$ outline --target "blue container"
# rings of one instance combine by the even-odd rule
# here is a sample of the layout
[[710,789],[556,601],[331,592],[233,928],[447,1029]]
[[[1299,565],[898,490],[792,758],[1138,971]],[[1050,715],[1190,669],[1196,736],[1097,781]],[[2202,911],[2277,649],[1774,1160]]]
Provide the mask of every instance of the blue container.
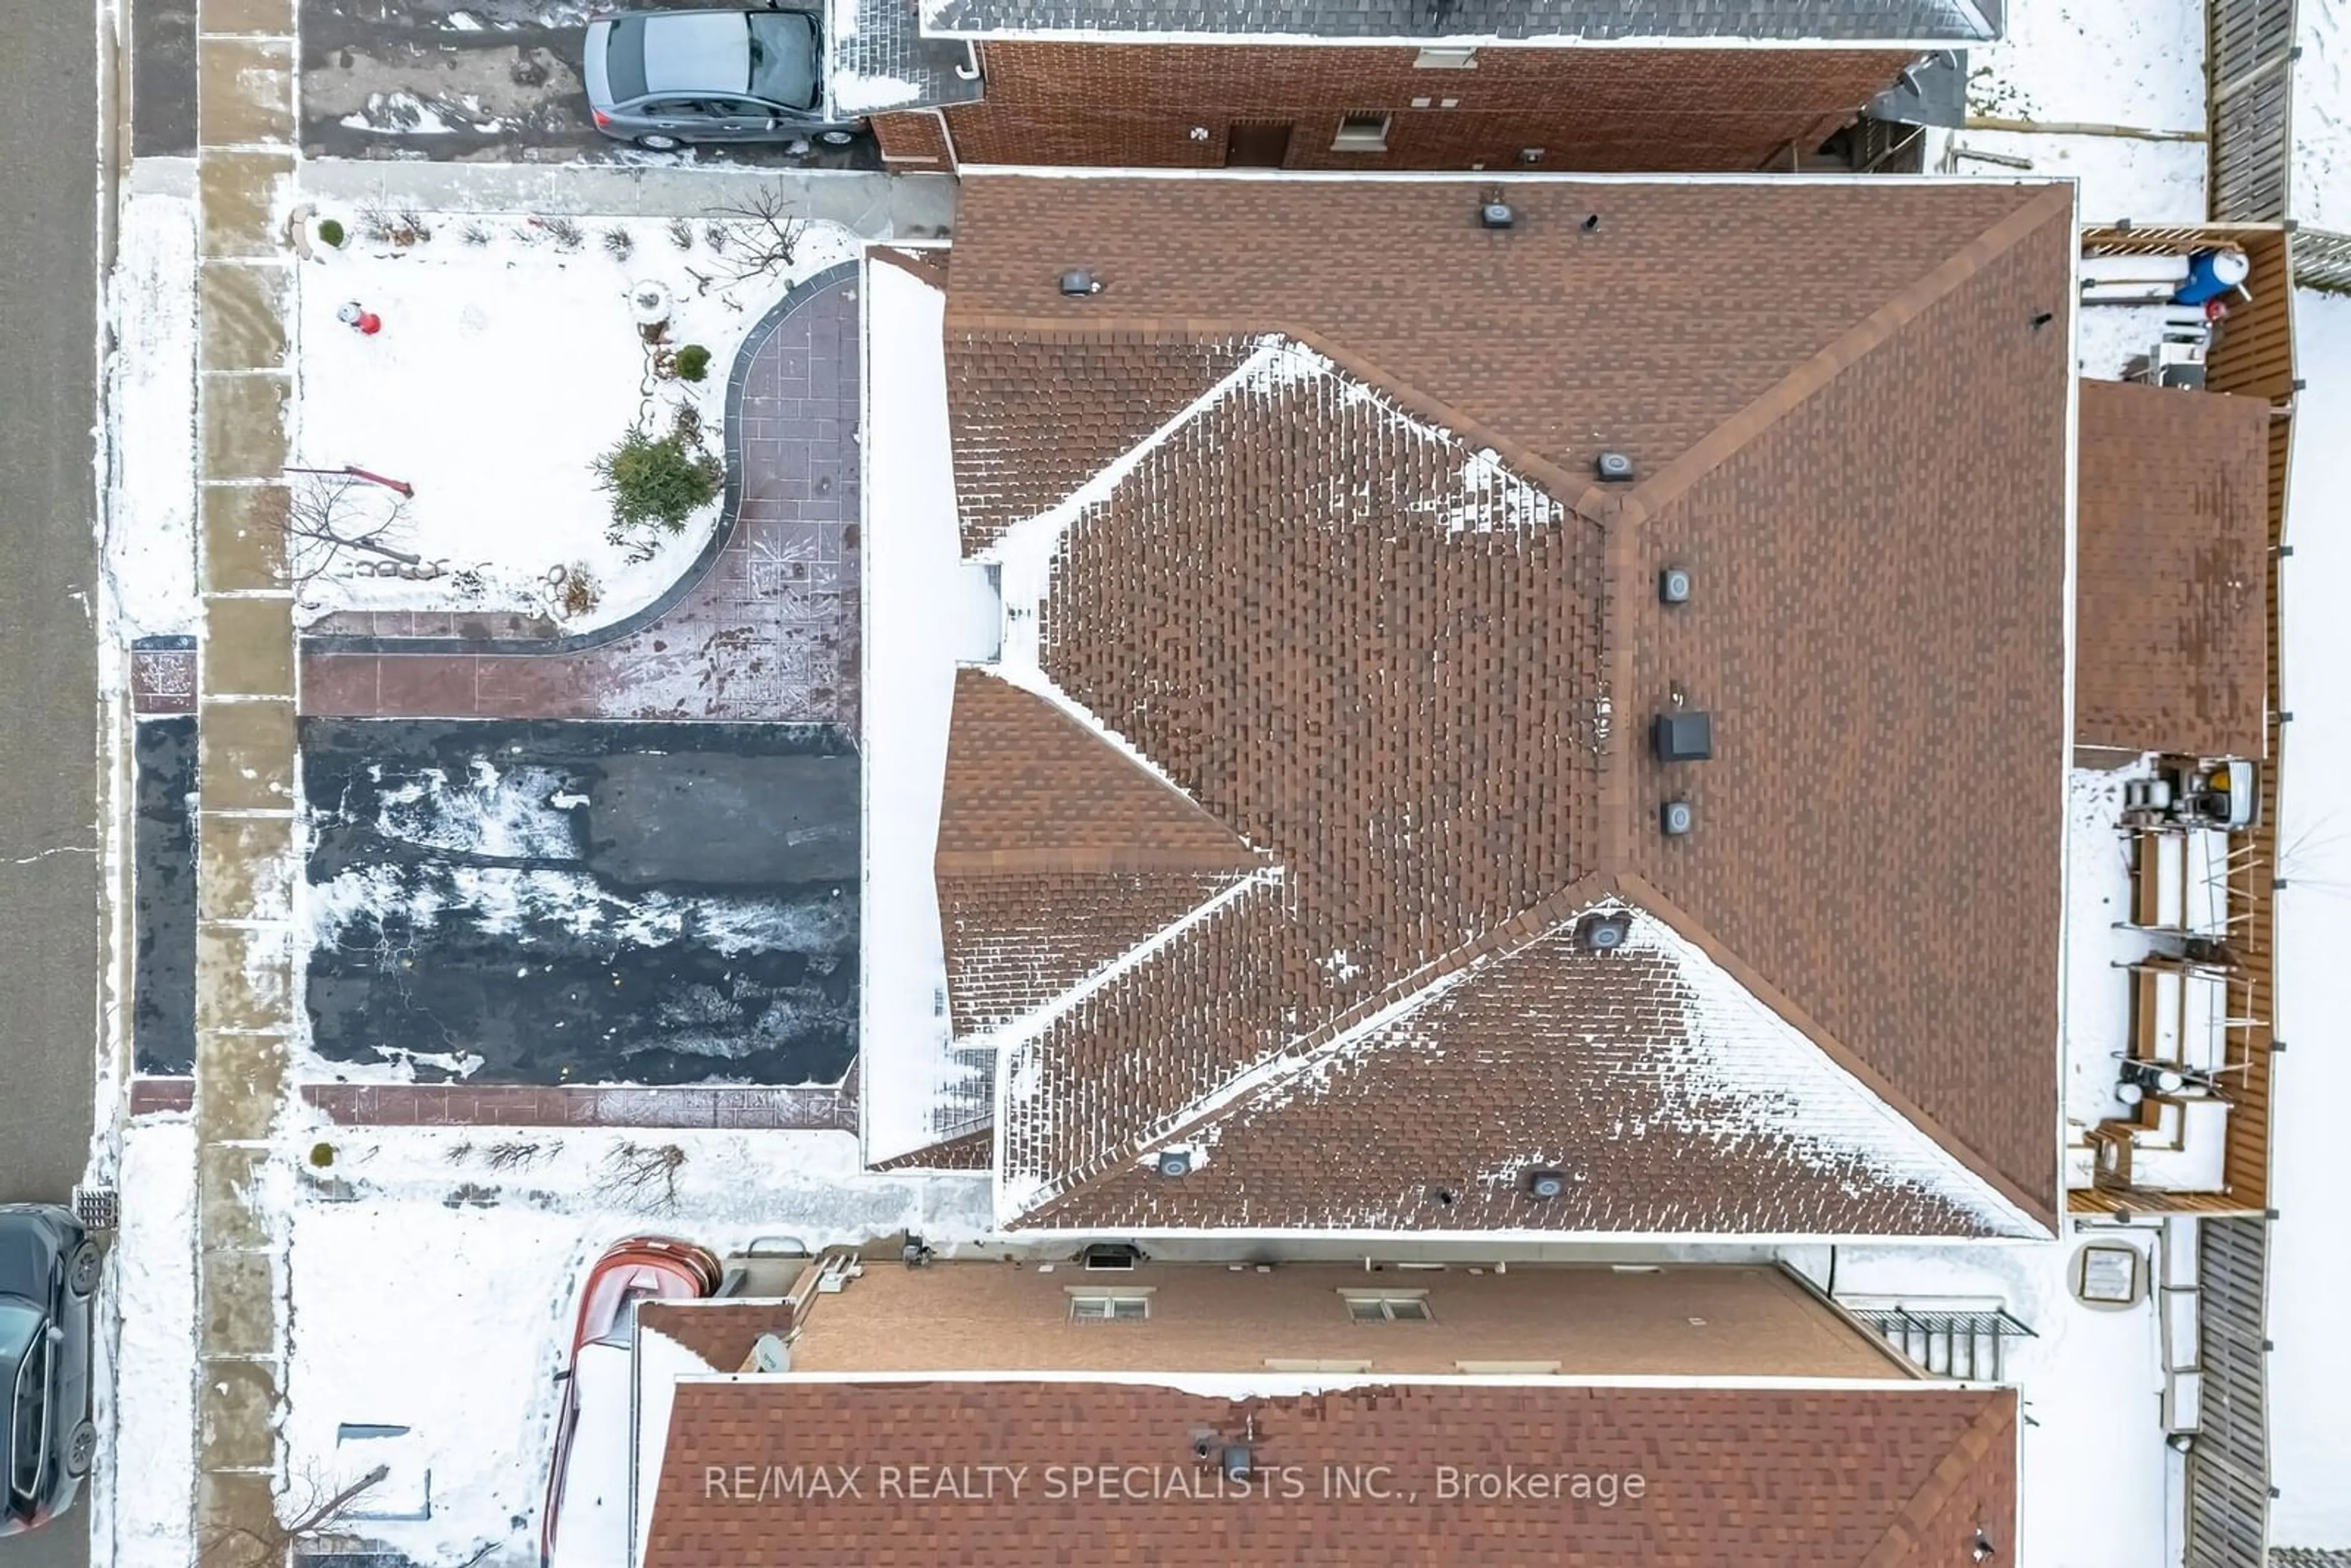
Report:
[[2249,261],[2241,250],[2202,250],[2192,255],[2189,277],[2172,296],[2173,304],[2200,306],[2242,285],[2250,272]]

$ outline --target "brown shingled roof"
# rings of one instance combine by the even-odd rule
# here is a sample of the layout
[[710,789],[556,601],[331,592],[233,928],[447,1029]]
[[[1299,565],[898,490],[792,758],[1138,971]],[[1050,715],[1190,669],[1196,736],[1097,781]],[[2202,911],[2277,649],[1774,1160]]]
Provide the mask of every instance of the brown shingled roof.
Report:
[[[855,1563],[860,1568],[932,1568],[1070,1562],[1341,1564],[1545,1563],[1568,1568],[1972,1568],[1979,1528],[2004,1555],[2013,1552],[2017,1433],[2014,1392],[1911,1386],[1863,1390],[1416,1385],[1353,1387],[1304,1396],[1223,1399],[1147,1384],[991,1380],[811,1382],[681,1384],[653,1506],[646,1568],[754,1568]],[[1226,1442],[1247,1442],[1253,1479],[1247,1491],[1218,1479]],[[1463,1475],[1493,1475],[1499,1496],[1463,1495]],[[1338,1470],[1377,1491],[1345,1496]],[[1530,1496],[1529,1474],[1565,1478]],[[1194,1458],[1202,1433],[1213,1458]]]
[[[967,183],[948,313],[949,365],[1005,362],[1042,344],[1249,344],[1220,395],[1179,428],[1144,435],[1061,546],[1043,613],[1043,672],[1281,869],[1280,885],[1239,899],[1134,964],[1008,1056],[1021,1094],[1000,1133],[1008,1189],[1074,1224],[1134,1222],[1134,1163],[1247,1071],[1281,1076],[1434,980],[1612,895],[1650,909],[2011,1202],[2045,1224],[2054,1209],[2064,644],[2064,334],[2035,329],[2033,306],[2064,309],[2073,235],[2069,191],[2042,186],[1512,184],[1520,226],[1496,235],[1471,223],[1474,185],[1446,183],[1196,183],[984,176]],[[1361,1202],[1420,1159],[1436,1083],[1402,1064],[1366,1071],[1360,1120],[1324,1121],[1297,1095],[1254,1145],[1149,1200],[1161,1225],[1286,1225]],[[1715,1168],[1685,1139],[1680,1176],[1726,1207],[1828,1232],[1971,1229],[1918,1193],[1827,1179],[1782,1194],[1761,1170]],[[1646,718],[1679,700],[1716,715],[1717,758],[1665,774],[1646,752]],[[1042,441],[990,447],[994,489],[1052,505],[1081,484]],[[1004,400],[1037,430],[1082,386],[1035,397],[970,377],[957,382],[957,433],[1008,428]],[[1429,1157],[1505,1164],[1534,1139],[1463,1116],[1459,1146],[1436,1136]],[[1075,246],[1107,284],[1098,298],[1061,301],[1051,277]],[[1641,481],[1612,488],[1578,476],[1600,448],[1631,454]],[[1667,843],[1654,824],[1667,794],[1697,803],[1698,832]],[[1668,612],[1654,589],[1659,565],[1691,568],[1697,601]],[[1998,809],[1948,810],[1957,779],[1997,776]],[[1358,1137],[1377,1172],[1367,1186],[1326,1155]],[[1834,265],[1757,271],[1763,239],[1775,256],[1834,256]],[[1649,1178],[1636,1161],[1605,1173],[1610,1192],[1635,1193]],[[1970,930],[1999,933],[1979,960],[1949,956]]]
[[2265,749],[2266,631],[2262,597],[2266,566],[2269,407],[2262,400],[2217,394],[2194,395],[2141,384],[2085,381],[2081,384],[2075,736],[2082,744],[2216,756],[2261,756]]

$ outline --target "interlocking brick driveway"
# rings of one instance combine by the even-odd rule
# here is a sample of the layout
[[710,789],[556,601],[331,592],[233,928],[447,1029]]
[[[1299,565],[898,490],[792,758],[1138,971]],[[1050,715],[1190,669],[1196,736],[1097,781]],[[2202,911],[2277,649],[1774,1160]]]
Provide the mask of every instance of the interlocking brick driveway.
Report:
[[364,717],[573,718],[820,722],[857,729],[859,648],[859,294],[855,264],[841,264],[795,287],[751,333],[732,373],[726,434],[728,482],[720,527],[710,547],[677,588],[636,617],[591,633],[543,640],[458,635],[462,616],[399,613],[371,616],[372,635],[330,634],[304,639],[300,705],[304,715]]

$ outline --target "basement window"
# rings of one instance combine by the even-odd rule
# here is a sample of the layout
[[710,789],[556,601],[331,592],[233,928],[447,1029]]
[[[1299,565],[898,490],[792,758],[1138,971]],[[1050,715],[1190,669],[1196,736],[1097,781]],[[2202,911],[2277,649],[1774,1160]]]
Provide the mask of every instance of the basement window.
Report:
[[1341,1291],[1352,1321],[1360,1323],[1392,1322],[1432,1322],[1426,1291],[1372,1291],[1347,1290]]
[[1129,1322],[1148,1320],[1149,1312],[1149,1291],[1113,1291],[1071,1288],[1069,1294],[1068,1314],[1071,1322]]
[[1343,117],[1332,144],[1333,152],[1381,152],[1386,151],[1392,116],[1382,112],[1369,111],[1350,111]]
[[1419,49],[1415,63],[1416,68],[1433,69],[1461,69],[1475,68],[1477,50],[1474,47],[1426,47]]

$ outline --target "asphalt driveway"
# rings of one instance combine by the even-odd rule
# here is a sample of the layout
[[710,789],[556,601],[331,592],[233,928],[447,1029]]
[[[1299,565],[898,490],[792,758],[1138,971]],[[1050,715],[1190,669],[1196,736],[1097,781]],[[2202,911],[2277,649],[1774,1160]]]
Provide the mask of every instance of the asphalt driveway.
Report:
[[838,1082],[854,1058],[858,1004],[860,762],[843,732],[831,726],[307,719],[301,727],[303,785],[309,816],[308,1003],[317,1054],[331,1062],[413,1064],[419,1082],[461,1077],[476,1083],[807,1084]]

